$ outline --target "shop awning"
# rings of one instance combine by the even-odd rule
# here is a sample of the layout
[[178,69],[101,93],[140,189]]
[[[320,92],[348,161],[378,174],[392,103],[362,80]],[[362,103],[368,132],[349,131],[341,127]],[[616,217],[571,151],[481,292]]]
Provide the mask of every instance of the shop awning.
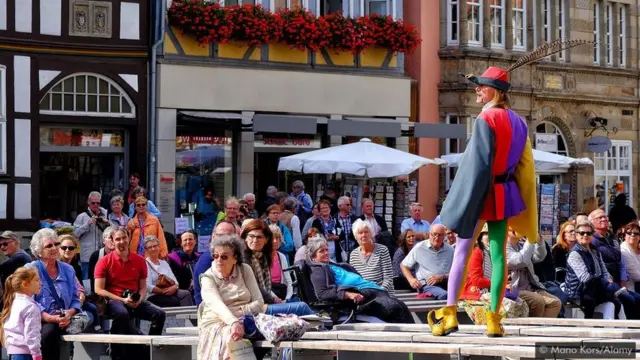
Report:
[[253,132],[272,133],[310,134],[317,134],[318,130],[317,129],[318,117],[305,116],[285,115],[255,114],[253,118]]
[[202,111],[180,111],[180,114],[196,118],[219,119],[236,119],[241,120],[243,117],[243,115],[238,113],[211,112]]
[[467,126],[463,124],[428,123],[414,123],[414,136],[417,138],[456,139],[467,139]]
[[328,135],[345,136],[376,137],[387,137],[396,138],[401,137],[402,127],[402,122],[395,119],[361,118],[345,118],[345,120],[328,120]]

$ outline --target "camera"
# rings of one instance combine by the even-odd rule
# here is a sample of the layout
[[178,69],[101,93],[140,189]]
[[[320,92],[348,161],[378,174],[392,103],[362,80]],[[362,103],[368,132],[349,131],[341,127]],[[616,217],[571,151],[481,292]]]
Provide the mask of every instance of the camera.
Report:
[[141,295],[137,292],[135,292],[127,289],[125,290],[124,290],[121,297],[124,298],[132,298],[130,299],[137,303],[140,299]]

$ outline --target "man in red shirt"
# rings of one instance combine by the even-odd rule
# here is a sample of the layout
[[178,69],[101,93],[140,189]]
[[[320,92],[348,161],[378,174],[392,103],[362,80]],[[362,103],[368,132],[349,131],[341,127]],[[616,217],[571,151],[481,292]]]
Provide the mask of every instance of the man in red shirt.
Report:
[[132,329],[130,320],[134,318],[150,321],[151,325],[148,335],[162,335],[166,315],[162,309],[145,300],[147,291],[146,283],[147,273],[147,266],[143,257],[135,253],[130,253],[128,231],[123,227],[119,227],[111,233],[111,238],[115,246],[115,250],[101,258],[96,265],[94,273],[95,279],[95,293],[108,299],[107,311],[113,321],[111,330],[111,334],[135,334],[136,332]]

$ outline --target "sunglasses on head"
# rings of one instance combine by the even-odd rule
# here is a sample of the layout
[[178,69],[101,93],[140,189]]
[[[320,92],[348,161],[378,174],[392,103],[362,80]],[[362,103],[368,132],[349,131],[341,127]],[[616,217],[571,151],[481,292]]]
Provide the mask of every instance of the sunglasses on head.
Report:
[[593,234],[593,232],[589,231],[577,231],[576,233],[582,236],[592,236]]
[[50,249],[55,247],[56,248],[60,247],[61,242],[57,242],[52,244],[51,243],[44,246],[45,249]]
[[229,256],[227,255],[214,254],[216,253],[213,254],[213,259],[215,260],[220,259],[224,261],[228,260],[229,258]]
[[60,249],[64,251],[70,250],[68,251],[74,251],[76,250],[76,246],[60,246]]

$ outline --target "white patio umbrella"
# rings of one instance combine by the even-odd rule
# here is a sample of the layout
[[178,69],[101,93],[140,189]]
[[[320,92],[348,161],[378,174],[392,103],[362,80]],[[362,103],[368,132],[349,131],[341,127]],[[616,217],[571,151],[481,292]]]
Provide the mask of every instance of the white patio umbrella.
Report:
[[439,159],[429,159],[391,148],[373,143],[369,138],[363,138],[359,142],[316,150],[280,158],[278,171],[293,171],[311,174],[327,174],[342,173],[373,178],[383,178],[407,175],[427,164],[443,165],[447,163]]
[[[533,149],[533,153],[536,171],[547,171],[557,169],[564,169],[568,168],[572,165],[593,165],[592,159],[584,158],[578,159],[547,152]],[[450,167],[457,167],[464,153],[457,153],[455,154],[442,155],[441,159],[446,161]]]

